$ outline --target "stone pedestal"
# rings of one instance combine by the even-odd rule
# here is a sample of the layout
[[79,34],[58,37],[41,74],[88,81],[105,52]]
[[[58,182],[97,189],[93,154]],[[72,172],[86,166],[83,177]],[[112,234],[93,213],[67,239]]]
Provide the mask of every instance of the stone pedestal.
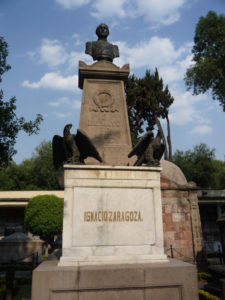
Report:
[[196,266],[179,261],[168,260],[164,254],[163,247],[162,214],[160,183],[160,174],[161,168],[143,167],[81,166],[65,165],[65,200],[63,234],[63,244],[62,255],[59,261],[55,259],[43,262],[33,273],[32,292],[32,300],[77,300],[116,300],[120,299],[127,300],[163,300],[167,299],[180,300],[198,300]]
[[174,300],[198,300],[197,287],[197,274],[195,266],[181,261],[172,260],[164,263],[156,263],[156,262],[140,264],[141,263],[129,264],[111,264],[87,266],[61,267],[57,267],[57,261],[47,261],[43,263],[33,272],[32,295],[32,300],[63,300],[119,300],[165,300],[169,299]]
[[[79,128],[85,131],[95,145],[103,159],[105,165],[128,165],[128,163],[133,164],[133,160],[127,158],[127,156],[132,147],[128,119],[124,88],[124,80],[129,76],[129,65],[126,65],[121,68],[110,62],[106,61],[101,61],[97,62],[92,65],[87,65],[81,61],[79,63],[79,87],[84,89],[83,90],[82,102]],[[96,161],[89,159],[86,162],[96,164]]]
[[134,167],[88,166],[64,165],[65,183],[65,198],[63,232],[63,243],[62,256],[58,266],[68,266],[80,264],[100,263],[150,261],[166,261],[163,245],[162,212],[160,185],[160,172],[161,168],[151,167]]

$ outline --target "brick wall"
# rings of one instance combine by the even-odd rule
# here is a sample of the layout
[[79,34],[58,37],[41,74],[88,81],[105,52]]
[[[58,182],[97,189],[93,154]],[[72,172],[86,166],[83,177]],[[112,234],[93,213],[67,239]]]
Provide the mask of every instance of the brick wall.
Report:
[[181,259],[189,261],[194,260],[198,252],[202,250],[202,243],[201,226],[199,213],[197,199],[197,189],[191,184],[180,186],[161,175],[162,206],[164,238],[164,247],[167,255],[171,255],[170,246],[172,244],[174,258]]

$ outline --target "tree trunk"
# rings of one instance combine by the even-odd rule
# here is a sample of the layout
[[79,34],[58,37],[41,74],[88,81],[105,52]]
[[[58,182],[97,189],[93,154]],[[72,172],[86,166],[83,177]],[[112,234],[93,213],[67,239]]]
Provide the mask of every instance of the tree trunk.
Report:
[[168,160],[168,152],[167,145],[164,133],[160,122],[156,114],[155,116],[155,120],[158,128],[160,132],[161,136],[162,137],[164,146],[165,146],[164,157],[165,160]]
[[167,136],[167,140],[169,151],[169,161],[172,161],[172,150],[171,137],[170,128],[170,124],[168,114],[166,115],[167,125],[167,130],[168,134]]

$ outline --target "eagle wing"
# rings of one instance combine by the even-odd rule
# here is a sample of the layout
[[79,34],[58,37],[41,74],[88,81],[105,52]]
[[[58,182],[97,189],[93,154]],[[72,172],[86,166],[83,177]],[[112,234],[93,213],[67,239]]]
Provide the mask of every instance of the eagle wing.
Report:
[[102,162],[103,161],[98,152],[96,148],[88,136],[80,129],[78,129],[77,132],[75,139],[76,140],[76,144],[83,158],[84,159],[88,157],[93,157],[100,162]]
[[156,160],[160,161],[160,160],[162,157],[165,150],[165,145],[161,143],[160,146],[155,149],[153,154],[153,158]]
[[139,157],[145,152],[149,144],[152,142],[153,138],[153,133],[150,131],[148,131],[140,140],[131,151],[128,155],[129,158],[133,156],[133,155],[137,155]]
[[63,163],[66,159],[63,143],[63,137],[56,135],[54,135],[52,142],[53,159],[53,163],[56,170],[63,165]]

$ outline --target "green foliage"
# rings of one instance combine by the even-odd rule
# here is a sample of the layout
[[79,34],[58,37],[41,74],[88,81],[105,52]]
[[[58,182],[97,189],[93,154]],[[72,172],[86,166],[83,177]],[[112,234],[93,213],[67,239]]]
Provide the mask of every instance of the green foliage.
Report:
[[51,142],[43,141],[35,150],[35,152],[30,159],[24,160],[21,164],[17,165],[13,163],[8,167],[4,169],[0,169],[0,190],[54,190],[59,189],[58,180],[58,172],[56,172],[53,165],[52,150]]
[[55,171],[53,163],[52,150],[52,145],[50,141],[46,142],[47,141],[43,141],[35,150],[35,152],[30,160],[24,160],[23,165],[26,170],[30,170],[30,175],[32,174],[32,180],[31,182],[38,188],[36,189],[51,190],[59,189],[58,180],[58,172]]
[[26,230],[30,231],[33,234],[43,236],[48,236],[60,233],[62,232],[63,210],[63,199],[57,197],[53,195],[41,195],[30,199],[26,208],[25,211],[24,223]]
[[155,117],[160,117],[165,118],[168,113],[169,106],[173,103],[174,100],[169,91],[167,85],[164,89],[162,77],[160,79],[157,69],[156,69],[154,74],[151,74],[150,70],[146,71],[145,77],[142,78],[138,78],[133,75],[129,77],[125,85],[126,97],[127,104],[128,108],[128,115],[130,124],[131,132],[135,132],[136,136],[143,133],[147,124],[146,130],[152,130],[156,123]]
[[16,276],[14,280],[14,284],[17,285],[27,285],[32,283],[32,276]]
[[15,295],[13,298],[13,300],[17,300],[30,299],[31,297],[31,284],[29,285],[25,285],[17,286],[14,291]]
[[[167,86],[164,88],[163,80],[159,76],[157,68],[154,73],[155,74],[151,74],[150,70],[147,70],[145,76],[142,78],[138,78],[133,75],[129,77],[125,85],[126,98],[128,111],[128,116],[130,125],[131,133],[132,138],[135,144],[137,140],[138,135],[143,133],[146,130],[153,130],[156,123],[158,128],[161,132],[161,135],[164,136],[162,128],[160,123],[159,118],[166,118],[168,127],[168,144],[171,152],[170,132],[168,114],[170,105],[173,103],[174,99],[171,95]],[[164,142],[166,147],[166,142],[165,137]]]
[[185,82],[188,88],[189,89],[193,88],[193,93],[197,95],[201,93],[205,93],[208,89],[212,91],[213,99],[218,99],[225,112],[225,14],[217,15],[214,11],[209,11],[206,17],[201,17],[196,27],[194,41],[194,45],[192,51],[194,64],[188,68],[186,73]]
[[198,280],[205,279],[203,280],[208,280],[213,276],[211,274],[204,272],[199,272],[198,275]]
[[215,159],[215,149],[209,149],[206,144],[201,143],[193,148],[192,150],[183,151],[177,150],[173,156],[173,162],[181,168],[186,177],[188,181],[194,181],[199,187],[204,188],[225,189],[225,161],[220,161]]
[[215,170],[213,174],[213,187],[216,189],[225,189],[225,162],[223,161],[217,160],[213,160],[212,162],[214,166]]
[[210,293],[205,291],[201,289],[198,290],[199,296],[199,300],[222,300],[221,298],[211,294]]
[[[32,276],[15,276],[14,282],[13,285],[13,300],[20,300],[26,298],[30,298],[31,296],[31,290]],[[1,277],[3,278],[0,278],[0,300],[5,300],[6,292],[6,282],[5,277]]]
[[[16,151],[14,148],[19,131],[22,130],[30,135],[33,134],[37,134],[39,130],[39,123],[43,120],[42,115],[38,114],[35,120],[26,122],[24,117],[17,117],[16,112],[16,98],[12,97],[9,101],[3,101],[3,92],[4,91],[0,90],[0,114],[1,118],[0,129],[0,168],[6,167],[12,162],[12,158]],[[8,46],[3,37],[0,37],[0,83],[2,80],[2,75],[11,68],[7,63],[8,50]]]
[[11,66],[7,64],[8,48],[8,46],[3,37],[0,37],[0,55],[1,53],[0,58],[0,83],[2,80],[2,75],[11,68]]

